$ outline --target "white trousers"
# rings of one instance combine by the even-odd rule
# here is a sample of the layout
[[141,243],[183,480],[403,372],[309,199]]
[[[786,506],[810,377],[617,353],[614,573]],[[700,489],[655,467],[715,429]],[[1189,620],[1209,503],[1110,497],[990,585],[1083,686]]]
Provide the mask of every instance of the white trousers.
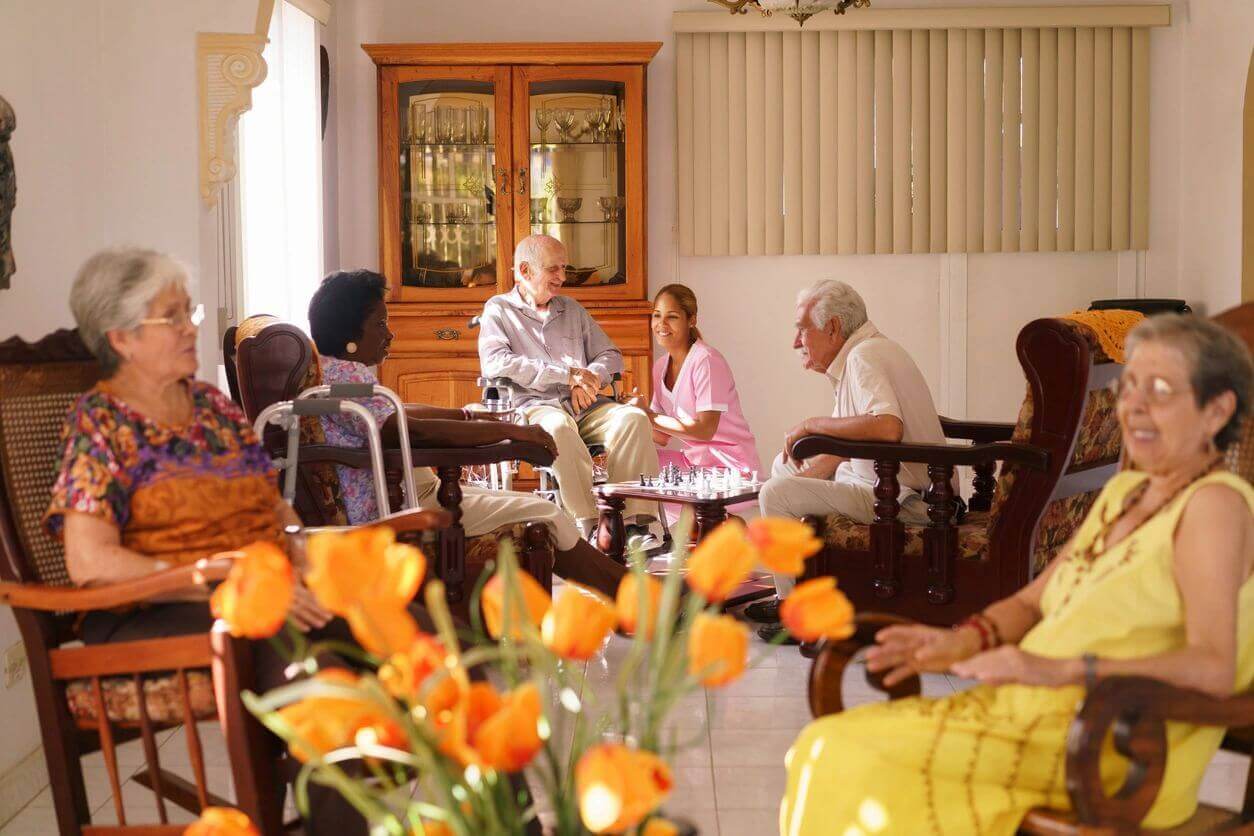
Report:
[[[580,538],[580,534],[570,517],[556,505],[530,493],[496,490],[462,484],[462,524],[468,538],[489,533],[502,526],[526,522],[542,522],[550,528],[557,549],[562,552],[573,548]],[[439,481],[433,469],[426,467],[415,467],[417,504],[421,509],[440,510],[437,497]]]
[[[560,408],[544,405],[525,408],[523,413],[527,423],[538,424],[555,439],[558,453],[553,466],[558,482],[562,504],[575,519],[586,525],[598,516],[593,495],[593,466],[587,444],[605,445],[609,482],[636,481],[642,474],[651,477],[659,473],[658,457],[647,415],[637,407],[616,403],[606,403],[582,414],[576,419]],[[645,501],[627,501],[624,514],[627,519],[640,514],[656,515],[656,507]]]
[[[773,462],[771,478],[763,485],[759,495],[761,515],[799,518],[809,515],[825,516],[838,513],[862,524],[873,522],[875,498],[872,487],[861,482],[812,478],[798,475],[798,467],[781,454]],[[924,524],[928,523],[926,503],[919,494],[911,492],[901,502],[898,519],[907,524]],[[775,579],[777,594],[780,598],[786,597],[795,585],[795,579],[790,576],[776,574]]]

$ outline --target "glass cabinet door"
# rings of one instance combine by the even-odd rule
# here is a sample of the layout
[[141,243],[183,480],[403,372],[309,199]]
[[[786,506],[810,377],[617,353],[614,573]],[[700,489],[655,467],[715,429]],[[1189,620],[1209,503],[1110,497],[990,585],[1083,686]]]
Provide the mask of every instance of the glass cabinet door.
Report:
[[381,161],[380,176],[395,178],[395,187],[383,192],[400,196],[396,206],[382,206],[381,224],[385,226],[383,260],[394,288],[394,298],[411,301],[487,299],[508,274],[509,254],[512,249],[508,88],[508,69],[423,67],[419,68],[387,68],[393,78],[385,79],[385,96],[384,135],[395,142],[395,152]]
[[514,99],[515,239],[530,233],[546,233],[565,243],[568,253],[567,285],[578,298],[638,298],[643,291],[643,220],[642,69],[636,66],[591,67],[569,66],[565,67],[519,67],[515,73]]

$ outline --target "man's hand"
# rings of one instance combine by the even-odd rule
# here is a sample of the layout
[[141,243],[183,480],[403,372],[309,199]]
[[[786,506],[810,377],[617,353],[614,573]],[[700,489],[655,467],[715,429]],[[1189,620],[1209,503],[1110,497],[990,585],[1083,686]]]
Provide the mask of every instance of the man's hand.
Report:
[[572,407],[576,413],[580,413],[594,404],[597,398],[597,390],[592,387],[580,385],[575,385],[571,391],[571,397]]
[[539,425],[512,425],[512,439],[521,442],[533,443],[543,447],[551,454],[556,457],[557,453],[556,443],[552,436]]
[[595,393],[600,387],[600,378],[597,373],[589,369],[576,366],[572,366],[569,370],[568,379],[568,385],[573,389],[582,387],[589,389]]
[[796,425],[786,433],[783,450],[786,458],[800,466],[801,461],[793,458],[792,453],[792,447],[800,438],[815,434],[807,428],[807,421],[804,420]]

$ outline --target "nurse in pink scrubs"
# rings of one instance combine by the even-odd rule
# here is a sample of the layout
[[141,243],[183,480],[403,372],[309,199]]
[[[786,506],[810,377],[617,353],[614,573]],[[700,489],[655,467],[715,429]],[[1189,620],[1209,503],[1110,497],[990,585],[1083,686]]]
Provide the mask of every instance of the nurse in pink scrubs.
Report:
[[[655,297],[652,315],[652,328],[655,340],[664,351],[657,359],[652,369],[653,397],[647,412],[652,425],[654,438],[659,447],[659,458],[660,466],[736,468],[745,478],[761,471],[753,434],[744,416],[730,367],[722,354],[703,340],[697,327],[697,300],[692,290],[681,284],[670,284],[660,289]],[[677,509],[668,505],[668,517],[677,517]]]

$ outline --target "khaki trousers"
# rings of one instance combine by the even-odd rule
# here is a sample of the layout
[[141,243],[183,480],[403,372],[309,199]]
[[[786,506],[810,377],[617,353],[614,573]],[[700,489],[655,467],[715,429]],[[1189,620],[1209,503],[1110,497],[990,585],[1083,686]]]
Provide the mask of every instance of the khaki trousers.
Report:
[[[527,423],[538,424],[555,439],[558,453],[553,466],[559,485],[562,504],[577,521],[595,520],[598,516],[593,495],[593,464],[586,445],[600,444],[606,447],[608,478],[611,482],[637,480],[640,475],[655,476],[659,473],[658,455],[653,441],[650,423],[645,413],[637,407],[612,402],[600,405],[575,418],[560,408],[544,405],[525,408],[523,414]],[[634,515],[656,516],[657,508],[652,502],[627,501],[624,516],[629,519]]]
[[[468,538],[486,534],[502,526],[526,522],[540,522],[550,526],[557,550],[562,551],[572,549],[580,539],[580,533],[569,516],[556,505],[530,493],[494,490],[475,486],[462,485],[462,524]],[[440,510],[437,496],[439,481],[434,471],[427,467],[415,467],[417,504],[421,509]]]
[[[840,481],[799,476],[797,466],[784,458],[782,452],[773,462],[771,478],[763,485],[759,495],[760,510],[763,516],[777,516],[797,519],[809,515],[824,516],[837,513],[863,524],[869,524],[874,518],[875,499],[872,487],[861,482]],[[928,523],[926,503],[919,494],[912,492],[900,500],[899,520],[906,524],[924,524]],[[795,579],[790,576],[776,574],[774,579],[779,598],[787,597],[795,585]]]

